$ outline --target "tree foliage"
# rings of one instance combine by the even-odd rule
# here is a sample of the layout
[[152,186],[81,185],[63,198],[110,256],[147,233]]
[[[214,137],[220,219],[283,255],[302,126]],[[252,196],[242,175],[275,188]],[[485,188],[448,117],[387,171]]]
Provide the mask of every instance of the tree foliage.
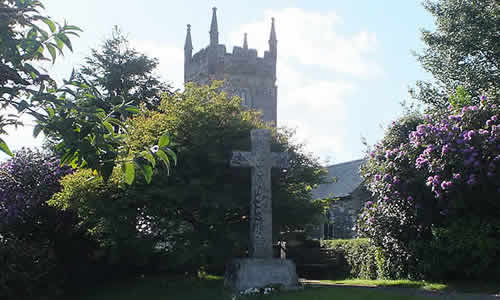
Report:
[[444,108],[448,105],[447,96],[453,94],[460,85],[471,94],[474,104],[478,104],[482,94],[488,92],[493,99],[499,94],[500,78],[500,44],[497,39],[500,31],[500,3],[496,0],[428,0],[424,2],[424,7],[435,17],[436,31],[422,30],[422,39],[427,46],[422,53],[416,54],[418,60],[426,71],[430,72],[435,79],[435,83],[421,81],[417,83],[417,92],[414,96],[423,102]]
[[[55,106],[46,106],[48,114],[44,121],[40,121],[35,130],[43,130],[55,152],[61,156],[61,163],[70,165],[75,168],[82,167],[94,170],[106,180],[112,174],[114,167],[120,166],[129,170],[125,175],[129,184],[133,182],[135,177],[135,166],[142,170],[143,175],[150,181],[152,170],[156,165],[156,160],[163,163],[166,167],[170,167],[170,160],[162,156],[158,157],[155,150],[161,141],[161,136],[148,146],[141,149],[132,149],[127,139],[128,131],[122,121],[114,117],[117,114],[134,114],[139,112],[138,108],[124,101],[114,106],[108,114],[101,106],[107,105],[106,98],[101,97],[94,87],[78,81],[72,81],[68,86],[63,88],[58,95]],[[163,142],[161,146],[175,162],[175,154],[167,147],[168,143]],[[163,132],[162,136],[167,136],[167,132]]]
[[[60,25],[41,13],[40,10],[44,8],[41,2],[32,0],[21,1],[17,0],[1,0],[0,5],[0,107],[5,113],[7,108],[15,109],[18,114],[1,114],[0,119],[0,134],[6,134],[5,127],[11,125],[20,125],[19,114],[27,113],[38,119],[44,116],[37,110],[44,106],[51,98],[47,99],[47,90],[55,84],[48,74],[37,64],[42,61],[55,61],[58,55],[62,55],[65,48],[72,50],[72,46],[69,36],[74,35],[78,36],[79,28],[68,24]],[[0,150],[12,156],[10,151],[4,141],[0,138]]]
[[85,59],[85,64],[79,69],[79,75],[98,89],[108,103],[107,107],[102,107],[109,112],[111,106],[121,103],[125,98],[125,101],[137,106],[141,103],[145,103],[150,108],[159,105],[161,93],[169,91],[169,86],[161,81],[154,73],[159,61],[155,58],[151,58],[131,48],[127,39],[123,34],[118,27],[114,27],[111,37],[104,42],[100,49],[91,49],[91,55]]
[[[264,124],[260,122],[258,113],[241,108],[239,98],[229,99],[218,91],[219,84],[208,87],[187,86],[183,93],[165,94],[158,111],[146,110],[139,115],[127,121],[130,147],[136,152],[158,139],[164,131],[168,131],[175,142],[172,147],[179,157],[179,165],[168,173],[159,169],[152,174],[154,178],[150,186],[139,182],[130,187],[117,184],[112,188],[103,187],[94,192],[95,185],[87,181],[81,172],[69,176],[63,182],[64,190],[54,198],[54,204],[81,211],[85,218],[101,218],[102,222],[95,222],[91,230],[99,230],[98,224],[111,224],[112,216],[126,216],[131,214],[138,217],[129,219],[133,230],[138,225],[142,233],[150,239],[163,242],[175,258],[171,261],[184,266],[191,264],[195,269],[202,265],[219,264],[229,257],[243,254],[248,242],[248,226],[250,191],[250,170],[229,167],[232,150],[246,150],[250,148],[250,129],[263,128]],[[289,170],[273,170],[273,213],[276,238],[281,231],[297,228],[315,221],[322,208],[320,204],[312,201],[309,190],[322,181],[322,171],[317,161],[302,150],[302,146],[291,142],[292,133],[273,130],[273,151],[289,151]],[[95,197],[100,206],[87,207]],[[80,193],[73,192],[73,187],[78,183],[81,188]],[[107,193],[118,186],[121,192]],[[78,180],[69,181],[76,176],[81,176]],[[114,238],[111,234],[104,234],[103,236]],[[99,192],[108,195],[100,197]]]
[[[139,153],[131,152],[125,141],[127,132],[121,121],[114,116],[139,112],[133,101],[121,97],[119,101],[110,106],[106,95],[102,95],[98,86],[81,78],[77,78],[74,73],[60,86],[40,67],[39,62],[49,60],[49,54],[53,63],[65,47],[72,50],[72,46],[69,36],[74,35],[78,36],[79,28],[65,23],[61,26],[42,14],[43,5],[39,1],[29,0],[3,0],[0,4],[0,51],[1,55],[0,66],[0,104],[4,113],[0,118],[0,134],[6,134],[5,127],[9,125],[19,125],[19,115],[26,113],[31,115],[38,121],[33,133],[36,137],[42,130],[53,145],[55,150],[61,157],[61,163],[77,167],[88,167],[106,178],[110,176],[115,165],[123,165],[132,161],[144,170],[148,170],[155,166],[146,158],[151,157],[150,153],[142,151]],[[0,139],[0,150],[10,155],[13,155],[4,141]],[[5,116],[8,108],[14,108],[19,114]],[[133,181],[133,173],[128,172],[128,182]],[[147,90],[147,84],[142,89],[143,95]],[[41,29],[43,23],[49,30]],[[146,177],[150,172],[144,171]]]
[[[411,115],[398,120],[388,131],[384,139],[376,145],[362,171],[363,176],[375,200],[367,202],[358,222],[360,233],[373,239],[378,246],[382,247],[391,277],[422,276],[448,276],[470,266],[476,267],[467,274],[476,277],[485,276],[495,269],[491,257],[500,251],[500,244],[489,238],[472,240],[467,236],[459,236],[457,228],[464,225],[464,217],[479,230],[489,230],[486,236],[498,238],[498,221],[499,211],[498,194],[500,190],[500,141],[498,100],[486,100],[484,96],[479,106],[450,106],[447,112],[438,111],[425,116]],[[444,258],[444,253],[449,250],[448,255],[456,258],[463,257],[454,252],[474,248],[476,252],[458,264],[437,264],[429,262]],[[444,244],[451,238],[465,247],[461,250],[451,247],[447,250],[430,247]],[[458,103],[466,103],[469,97],[460,92],[452,97]],[[464,228],[462,232],[470,232],[470,228]],[[482,258],[486,263],[476,263]]]

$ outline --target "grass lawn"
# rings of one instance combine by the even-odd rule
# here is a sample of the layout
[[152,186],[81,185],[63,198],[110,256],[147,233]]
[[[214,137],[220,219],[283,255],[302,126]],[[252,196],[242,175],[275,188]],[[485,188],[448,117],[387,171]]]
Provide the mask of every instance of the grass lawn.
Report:
[[425,281],[398,280],[374,280],[352,279],[346,280],[322,280],[319,282],[331,283],[339,285],[358,286],[388,287],[393,287],[416,288],[431,291],[444,291],[449,289],[449,286],[447,284],[437,283],[432,283]]
[[[164,300],[168,299],[183,300],[192,300],[201,299],[220,300],[231,299],[231,294],[223,288],[223,280],[214,276],[199,280],[187,280],[157,277],[152,279],[147,277],[122,283],[102,287],[90,290],[80,296],[77,300]],[[270,295],[247,297],[241,297],[237,299],[293,300],[316,300],[349,299],[355,300],[359,299],[372,300],[384,299],[389,300],[421,300],[426,298],[395,294],[388,292],[371,289],[351,287],[339,288],[324,287],[322,288],[305,288],[304,290],[285,292],[281,292]]]
[[358,286],[394,287],[415,288],[430,291],[434,291],[449,292],[454,291],[462,293],[472,293],[495,294],[500,292],[500,282],[487,282],[459,281],[444,283],[435,283],[424,281],[398,280],[373,280],[351,279],[345,280],[321,280],[318,282],[330,283],[339,285]]

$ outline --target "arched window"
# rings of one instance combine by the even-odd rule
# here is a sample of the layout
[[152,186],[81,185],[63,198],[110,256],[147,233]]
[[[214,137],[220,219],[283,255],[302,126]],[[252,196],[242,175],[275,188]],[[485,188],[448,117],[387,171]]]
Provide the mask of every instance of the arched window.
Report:
[[240,97],[242,101],[241,102],[242,105],[248,108],[252,108],[252,103],[250,94],[248,89],[246,88],[240,88],[236,90],[236,95]]

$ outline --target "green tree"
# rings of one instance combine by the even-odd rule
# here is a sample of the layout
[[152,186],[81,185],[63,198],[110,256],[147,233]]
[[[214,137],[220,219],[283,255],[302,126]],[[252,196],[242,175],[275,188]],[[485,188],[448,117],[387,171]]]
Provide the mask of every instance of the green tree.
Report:
[[[61,163],[90,168],[106,178],[110,176],[115,165],[119,164],[127,168],[127,182],[133,181],[135,172],[131,172],[130,161],[140,166],[147,179],[151,178],[154,157],[148,152],[142,151],[138,153],[131,152],[124,138],[127,132],[122,123],[112,116],[135,113],[139,111],[133,104],[134,100],[128,100],[122,97],[121,101],[109,106],[107,99],[93,83],[77,77],[73,74],[61,87],[45,72],[39,63],[48,60],[54,62],[64,48],[73,49],[69,36],[74,35],[78,36],[79,28],[65,23],[62,27],[40,12],[44,7],[41,2],[32,0],[1,0],[0,5],[0,104],[2,111],[0,118],[0,134],[6,134],[6,125],[20,125],[19,118],[25,112],[35,118],[38,124],[33,131],[36,137],[42,130],[54,145],[54,149],[61,155]],[[5,142],[0,137],[0,150],[12,156],[12,154]],[[15,109],[19,113],[14,115],[6,115],[9,108]],[[165,147],[168,143],[163,142],[159,147]],[[41,28],[44,23],[48,31]]]
[[435,17],[436,31],[422,30],[422,39],[427,46],[422,53],[415,54],[424,69],[433,75],[435,82],[418,81],[414,96],[419,100],[437,107],[445,107],[448,103],[448,95],[452,95],[460,85],[470,93],[474,102],[479,103],[481,94],[490,93],[493,98],[499,94],[500,78],[500,44],[498,40],[500,29],[500,2],[496,0],[425,0],[424,7]]
[[[123,195],[112,201],[91,201],[101,192],[108,200],[110,188],[104,188],[99,192],[93,191],[96,185],[81,178],[70,181],[76,174],[63,181],[63,191],[55,197],[53,203],[62,207],[79,210],[85,218],[94,220],[89,228],[99,231],[99,224],[109,224],[115,216],[139,216],[129,219],[134,225],[127,228],[134,230],[137,221],[159,241],[165,242],[172,247],[169,253],[176,256],[172,261],[185,266],[189,264],[195,269],[202,265],[218,265],[229,257],[242,254],[247,247],[250,194],[250,169],[232,168],[228,164],[233,150],[250,150],[250,129],[265,127],[256,112],[242,109],[238,98],[227,99],[226,95],[218,92],[219,84],[208,87],[187,86],[184,92],[171,95],[165,94],[158,111],[147,110],[127,122],[130,147],[136,152],[156,141],[163,131],[168,131],[175,142],[172,147],[179,157],[179,165],[170,171],[170,176],[166,176],[168,170],[157,169],[154,174],[154,179],[149,186],[138,181],[132,187],[122,186]],[[305,224],[315,222],[322,211],[322,204],[311,199],[310,189],[323,180],[323,173],[318,161],[303,151],[303,146],[291,142],[292,132],[273,129],[272,151],[288,151],[290,167],[286,170],[272,170],[273,209],[274,229],[276,236],[281,231],[303,228]],[[112,211],[88,206],[88,202],[117,208]],[[72,188],[75,184],[89,186],[74,194]]]
[[107,112],[114,105],[121,103],[123,99],[127,102],[137,105],[144,102],[149,108],[159,105],[161,93],[168,91],[170,87],[159,79],[154,73],[158,65],[158,60],[155,58],[151,58],[131,48],[127,39],[116,25],[112,32],[111,38],[107,39],[99,49],[91,49],[91,55],[85,59],[85,64],[79,69],[79,75],[98,89],[108,102],[108,107],[103,107]]
[[[55,61],[65,48],[72,50],[72,46],[69,36],[74,35],[78,36],[79,28],[68,24],[60,25],[41,13],[40,10],[44,8],[41,2],[32,0],[0,0],[0,105],[2,112],[0,116],[0,134],[6,134],[6,127],[12,125],[22,125],[19,120],[20,114],[27,113],[39,119],[44,117],[39,111],[52,98],[47,96],[49,88],[54,88],[55,83],[37,63],[49,60]],[[11,152],[5,143],[0,137],[0,150],[12,156]],[[7,114],[8,108],[16,110],[18,114]]]

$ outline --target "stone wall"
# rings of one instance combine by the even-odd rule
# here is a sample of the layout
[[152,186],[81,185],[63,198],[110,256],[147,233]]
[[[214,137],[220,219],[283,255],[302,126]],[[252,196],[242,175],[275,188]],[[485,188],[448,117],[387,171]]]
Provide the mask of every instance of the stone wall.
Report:
[[242,104],[248,108],[259,110],[262,112],[262,120],[266,122],[274,122],[276,125],[277,115],[277,88],[275,84],[276,78],[276,64],[274,58],[266,51],[263,57],[259,57],[256,49],[244,49],[240,47],[234,47],[232,53],[227,53],[225,45],[218,45],[205,48],[194,54],[186,66],[186,81],[190,81],[202,85],[209,84],[211,80],[224,80],[225,82],[223,89],[229,97],[238,96],[242,99]]
[[351,195],[340,199],[332,203],[328,212],[328,222],[325,226],[324,231],[324,239],[333,239],[354,238],[356,235],[353,228],[356,223],[358,215],[364,203],[370,199],[370,194],[362,184],[359,187],[355,189]]

